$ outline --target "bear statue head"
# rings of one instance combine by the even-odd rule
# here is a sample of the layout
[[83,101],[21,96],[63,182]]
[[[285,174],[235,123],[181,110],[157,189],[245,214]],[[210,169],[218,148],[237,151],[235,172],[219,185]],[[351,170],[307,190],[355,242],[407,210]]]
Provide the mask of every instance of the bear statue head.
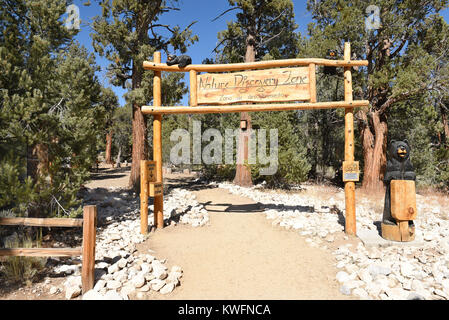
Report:
[[168,55],[167,57],[167,61],[169,61],[169,62],[175,59],[176,57],[176,55]]
[[407,140],[405,139],[401,141],[392,140],[390,143],[389,151],[390,157],[394,158],[401,162],[404,161],[409,158],[410,154],[410,147]]

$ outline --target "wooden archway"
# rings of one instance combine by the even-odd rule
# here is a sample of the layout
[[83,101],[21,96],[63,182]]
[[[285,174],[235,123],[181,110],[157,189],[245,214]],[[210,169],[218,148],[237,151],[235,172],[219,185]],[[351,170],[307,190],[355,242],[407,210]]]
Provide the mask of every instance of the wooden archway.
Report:
[[[353,101],[352,77],[351,68],[356,67],[368,66],[368,60],[351,60],[351,48],[350,43],[344,43],[344,60],[312,59],[293,59],[230,64],[214,64],[198,65],[192,64],[182,68],[161,63],[161,52],[155,52],[153,62],[146,61],[142,64],[145,70],[154,70],[153,91],[153,106],[141,106],[142,114],[153,114],[153,161],[141,161],[141,233],[146,234],[148,230],[148,196],[154,196],[154,227],[163,228],[162,157],[162,114],[171,114],[221,113],[267,111],[300,110],[339,108],[345,108],[345,158],[343,164],[343,180],[345,184],[345,232],[349,235],[356,235],[355,182],[359,180],[359,173],[358,162],[354,160],[354,107],[369,106],[369,101],[363,100]],[[172,72],[190,72],[190,99],[189,106],[161,106],[161,71]],[[318,65],[344,68],[344,101],[324,102],[317,102],[316,95],[316,69]],[[278,94],[250,95],[243,96],[236,94],[240,87],[240,78],[245,78],[246,84],[246,91],[250,93],[253,84],[271,86],[271,93],[278,89]],[[283,78],[285,88],[280,86],[276,79]],[[229,76],[234,77],[234,87],[228,79]],[[255,102],[259,104],[237,104],[240,102]],[[224,73],[222,72],[241,71],[237,77],[235,73]],[[217,100],[217,95],[222,97],[224,101]],[[208,72],[204,75],[199,75],[200,72]],[[291,75],[293,71],[295,80]],[[290,69],[285,67],[297,67]],[[253,70],[244,72],[241,70]]]

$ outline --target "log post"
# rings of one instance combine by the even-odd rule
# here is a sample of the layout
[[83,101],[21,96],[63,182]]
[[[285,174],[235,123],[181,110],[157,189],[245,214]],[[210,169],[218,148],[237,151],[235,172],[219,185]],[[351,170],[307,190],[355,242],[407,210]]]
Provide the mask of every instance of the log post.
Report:
[[310,103],[315,103],[317,102],[316,93],[316,64],[312,63],[309,66],[309,77],[310,99]]
[[[163,182],[162,167],[162,114],[155,114],[153,118],[153,160],[156,161],[156,182]],[[159,228],[163,228],[164,221],[163,220],[163,195],[159,195],[154,197],[154,227]],[[153,106],[157,107],[161,105],[161,71],[154,71],[153,88]],[[161,63],[161,52],[154,52],[154,63]]]
[[195,70],[191,70],[189,73],[190,81],[190,106],[196,106],[198,105],[197,101],[197,73]]
[[85,293],[94,287],[94,282],[95,254],[96,234],[97,212],[97,207],[93,205],[84,207],[83,218],[83,236],[82,259],[82,290],[83,294]]
[[[355,182],[351,181],[345,181],[345,233],[348,235],[356,235],[356,217],[355,194]],[[354,161],[354,124],[353,107],[349,108],[345,108],[345,161]],[[353,98],[352,85],[352,80],[351,67],[344,67],[344,88],[345,102],[352,102]],[[344,61],[350,61],[351,57],[351,47],[349,42],[346,42],[344,48]]]
[[141,230],[141,234],[146,234],[148,231],[148,177],[147,160],[140,160],[140,181],[141,185],[140,190],[141,190],[140,197],[140,217],[141,219],[140,224]]

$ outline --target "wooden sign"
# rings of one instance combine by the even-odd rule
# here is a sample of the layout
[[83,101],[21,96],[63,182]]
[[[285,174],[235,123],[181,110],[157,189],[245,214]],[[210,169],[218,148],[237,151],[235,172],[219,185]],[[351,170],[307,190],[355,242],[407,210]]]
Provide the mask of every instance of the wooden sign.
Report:
[[160,182],[150,182],[149,185],[149,196],[152,197],[163,195],[163,184]]
[[411,220],[415,220],[417,215],[416,198],[415,185],[415,181],[411,180],[392,180],[390,183],[391,207],[391,213],[393,218],[400,221]]
[[147,166],[148,178],[148,182],[156,182],[156,161],[146,161]]
[[359,162],[357,161],[343,161],[343,180],[344,182],[351,181],[355,182],[359,181]]
[[310,78],[310,67],[297,67],[295,68],[284,68],[252,71],[228,73],[222,74],[208,73],[197,76],[197,104],[228,104],[240,102],[271,102],[294,101],[305,101],[311,99]]

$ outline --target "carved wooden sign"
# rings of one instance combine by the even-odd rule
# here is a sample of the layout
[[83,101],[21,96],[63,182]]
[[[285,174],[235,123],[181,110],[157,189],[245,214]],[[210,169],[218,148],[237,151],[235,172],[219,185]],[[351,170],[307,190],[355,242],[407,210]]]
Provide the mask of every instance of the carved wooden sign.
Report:
[[357,161],[343,161],[343,182],[352,181],[356,182],[359,181],[359,162]]
[[303,101],[310,100],[311,96],[310,89],[310,67],[297,67],[295,68],[284,68],[252,71],[227,73],[223,74],[211,73],[202,74],[197,77],[197,100],[198,104],[229,104],[239,102],[272,102],[295,101]]

